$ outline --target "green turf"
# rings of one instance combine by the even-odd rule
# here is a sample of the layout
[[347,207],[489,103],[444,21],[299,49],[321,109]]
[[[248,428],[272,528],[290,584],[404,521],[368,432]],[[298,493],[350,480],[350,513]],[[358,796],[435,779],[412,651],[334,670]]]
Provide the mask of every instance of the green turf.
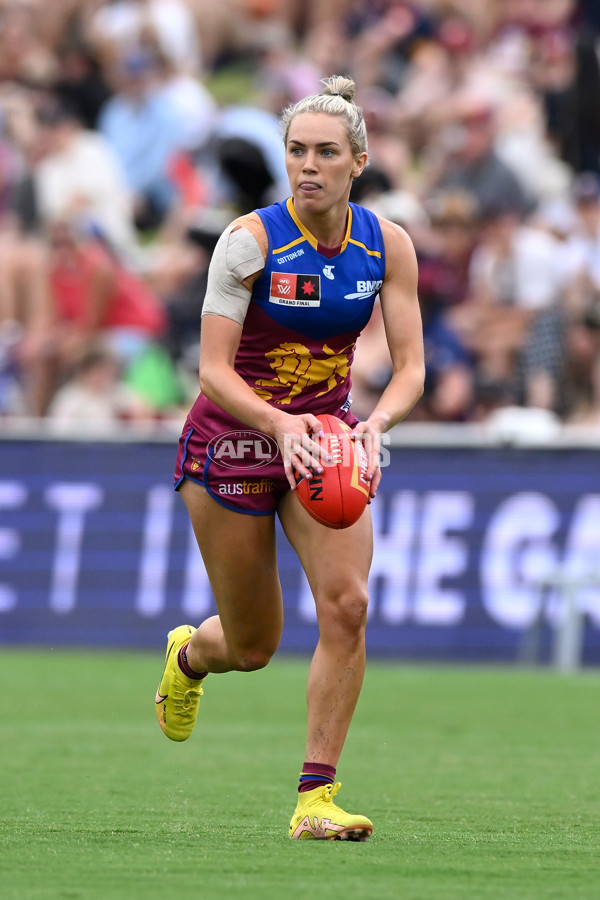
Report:
[[199,723],[189,742],[175,745],[162,736],[154,719],[153,696],[161,669],[161,655],[1,651],[0,658],[3,692],[0,750],[0,896],[5,900],[37,898],[201,898],[207,900],[265,900],[340,898],[351,900],[469,900],[509,898],[596,898],[600,896],[600,749],[599,734],[600,676],[594,672],[567,678],[550,673],[485,668],[411,667],[372,663],[338,774],[344,785],[339,803],[368,813],[377,831],[368,843],[293,842],[286,836],[304,744],[304,681],[307,662],[281,659],[259,674],[218,676],[208,680]]

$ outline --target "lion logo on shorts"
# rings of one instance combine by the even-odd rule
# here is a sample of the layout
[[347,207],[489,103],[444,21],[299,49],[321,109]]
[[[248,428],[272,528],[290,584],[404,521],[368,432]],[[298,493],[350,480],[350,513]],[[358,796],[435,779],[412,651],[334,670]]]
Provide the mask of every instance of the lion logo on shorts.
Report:
[[265,354],[270,366],[276,374],[271,380],[262,379],[256,380],[254,390],[262,399],[269,400],[273,398],[273,393],[263,388],[288,389],[288,393],[283,398],[274,400],[279,404],[286,405],[308,388],[322,383],[326,387],[316,395],[321,396],[332,390],[349,376],[349,354],[354,347],[354,343],[347,345],[337,353],[324,344],[323,351],[328,355],[324,358],[314,357],[310,350],[301,343],[285,342]]

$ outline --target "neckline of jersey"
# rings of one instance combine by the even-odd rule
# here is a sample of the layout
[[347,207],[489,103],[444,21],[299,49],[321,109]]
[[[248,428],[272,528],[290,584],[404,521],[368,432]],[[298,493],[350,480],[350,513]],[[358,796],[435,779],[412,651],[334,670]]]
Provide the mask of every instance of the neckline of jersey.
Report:
[[297,215],[293,203],[293,199],[290,195],[286,203],[287,209],[291,217],[298,228],[302,235],[316,251],[326,258],[330,258],[343,252],[346,248],[350,239],[353,215],[352,208],[348,205],[348,219],[346,231],[342,244],[337,248],[324,248],[328,250],[334,250],[338,251],[331,256],[324,254],[320,248],[324,247],[304,225]]

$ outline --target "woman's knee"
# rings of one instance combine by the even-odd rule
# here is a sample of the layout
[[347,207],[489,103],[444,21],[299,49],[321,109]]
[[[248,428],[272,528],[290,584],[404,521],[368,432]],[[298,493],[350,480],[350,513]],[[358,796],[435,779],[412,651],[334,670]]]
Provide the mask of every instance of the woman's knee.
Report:
[[233,634],[229,633],[226,637],[230,664],[235,671],[250,672],[265,668],[268,664],[278,648],[281,636],[281,628],[264,628],[243,634]]
[[276,647],[272,647],[266,646],[242,647],[233,649],[230,660],[235,671],[247,672],[256,671],[266,667],[275,653]]
[[366,626],[368,603],[368,591],[366,587],[353,586],[329,594],[317,600],[317,609],[320,626],[321,635],[328,632],[333,633],[340,633],[346,636],[359,635],[363,633]]

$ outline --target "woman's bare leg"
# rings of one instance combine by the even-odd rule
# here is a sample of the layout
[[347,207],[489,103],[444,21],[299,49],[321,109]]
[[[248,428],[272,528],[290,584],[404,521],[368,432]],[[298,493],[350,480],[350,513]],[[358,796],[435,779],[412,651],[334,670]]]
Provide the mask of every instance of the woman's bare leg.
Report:
[[186,479],[179,490],[187,507],[215,598],[218,614],[205,620],[193,634],[186,655],[193,671],[217,673],[234,670],[249,671],[261,668],[267,664],[279,645],[283,623],[282,597],[277,568],[274,516],[245,515],[228,510],[212,499],[202,487]]
[[287,536],[299,556],[315,599],[320,637],[310,666],[307,689],[308,723],[306,761],[337,766],[361,689],[365,670],[365,632],[368,599],[367,584],[372,555],[372,527],[369,509],[351,528],[336,531],[321,525],[309,516],[293,495],[289,493],[280,504],[280,517]]

